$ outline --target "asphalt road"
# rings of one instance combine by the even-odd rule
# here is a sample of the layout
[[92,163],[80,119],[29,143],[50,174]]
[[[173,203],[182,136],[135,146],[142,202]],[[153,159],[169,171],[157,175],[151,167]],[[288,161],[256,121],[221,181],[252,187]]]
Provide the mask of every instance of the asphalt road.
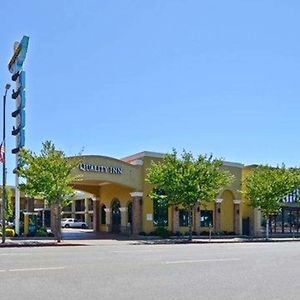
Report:
[[13,299],[113,299],[204,299],[208,300],[219,299],[255,299],[262,300],[291,299],[295,300],[300,298],[300,242],[274,243],[216,244],[152,245],[130,245],[125,242],[118,242],[102,241],[90,246],[49,247],[33,248],[0,248],[0,300]]

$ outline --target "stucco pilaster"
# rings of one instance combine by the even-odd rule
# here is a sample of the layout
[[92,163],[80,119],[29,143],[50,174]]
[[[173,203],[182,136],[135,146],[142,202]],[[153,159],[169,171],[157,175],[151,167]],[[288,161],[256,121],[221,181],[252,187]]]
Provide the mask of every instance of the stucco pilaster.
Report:
[[75,203],[76,200],[72,200],[71,207],[71,214],[72,218],[75,218],[76,205],[76,201]]
[[221,229],[221,204],[223,200],[222,198],[219,198],[215,200],[215,217],[214,224],[215,232],[219,232]]
[[135,235],[140,234],[138,233],[142,231],[142,209],[143,193],[141,192],[132,192],[130,194],[132,198],[132,222],[132,233]]
[[172,232],[175,233],[178,231],[179,231],[179,211],[178,207],[174,205],[173,207],[172,205]]
[[122,233],[127,233],[128,231],[127,225],[128,221],[128,208],[126,207],[120,207],[121,217],[121,228],[120,228]]
[[104,210],[106,214],[105,213],[106,220],[107,232],[111,231],[111,209],[109,208],[105,208]]
[[256,208],[254,208],[253,211],[253,220],[252,235],[256,236],[260,236],[262,235],[261,230],[261,213],[260,209]]
[[233,200],[234,206],[234,230],[235,234],[239,234],[238,235],[242,234],[242,221],[240,207],[241,200]]
[[[89,212],[89,198],[85,198],[84,201],[85,204],[84,205],[85,209],[84,214],[85,218],[85,222],[87,223],[89,227],[91,226],[91,222]],[[99,223],[99,220],[98,221]]]
[[93,202],[93,230],[96,231],[100,231],[99,215],[100,199],[95,197],[96,198],[92,198]]
[[198,234],[200,234],[200,205],[196,205],[194,209],[194,231]]

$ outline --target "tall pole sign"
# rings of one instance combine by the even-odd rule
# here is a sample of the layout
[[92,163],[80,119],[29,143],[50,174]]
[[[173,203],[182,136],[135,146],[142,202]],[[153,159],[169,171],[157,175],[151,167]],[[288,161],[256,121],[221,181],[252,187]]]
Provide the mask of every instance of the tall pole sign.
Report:
[[12,80],[16,82],[15,88],[12,94],[12,98],[16,100],[16,110],[12,113],[12,117],[16,118],[16,124],[13,128],[12,133],[16,138],[16,147],[12,151],[13,154],[16,154],[16,169],[14,170],[15,176],[15,230],[18,235],[20,234],[20,202],[19,179],[18,174],[16,171],[20,165],[19,152],[21,148],[25,146],[25,102],[26,104],[25,95],[25,71],[23,71],[23,64],[25,60],[28,47],[29,40],[29,36],[23,36],[21,42],[15,42],[14,47],[14,52],[8,64],[8,68],[12,76]]

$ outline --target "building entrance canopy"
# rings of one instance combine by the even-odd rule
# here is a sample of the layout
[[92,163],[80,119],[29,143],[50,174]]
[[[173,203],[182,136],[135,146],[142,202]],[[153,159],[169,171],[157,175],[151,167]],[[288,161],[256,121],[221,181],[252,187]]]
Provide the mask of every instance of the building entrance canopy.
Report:
[[133,190],[142,190],[142,170],[140,166],[133,165],[129,163],[111,157],[91,155],[86,156],[82,156],[76,157],[71,158],[79,161],[78,165],[73,171],[73,175],[78,176],[79,180],[74,183],[74,187],[79,190],[85,191],[93,194],[97,196],[99,193],[99,188],[104,185],[113,184],[124,186],[129,188]]

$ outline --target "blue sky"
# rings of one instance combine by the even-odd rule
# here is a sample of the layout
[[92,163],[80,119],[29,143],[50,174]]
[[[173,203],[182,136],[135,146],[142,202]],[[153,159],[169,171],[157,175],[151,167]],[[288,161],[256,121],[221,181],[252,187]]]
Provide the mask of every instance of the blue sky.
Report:
[[[5,83],[10,80],[7,63],[12,54],[13,43],[24,35],[31,36],[28,54],[24,67],[27,73],[26,146],[38,152],[43,141],[50,139],[68,155],[74,155],[84,149],[84,154],[99,154],[119,158],[144,150],[162,152],[169,152],[174,146],[179,152],[184,148],[196,154],[210,153],[228,160],[247,164],[258,163],[299,165],[300,51],[299,34],[300,20],[299,15],[300,1],[286,1],[243,0],[236,1],[164,0],[138,1],[62,0],[40,1],[2,0],[0,14],[0,81],[3,92]],[[14,120],[9,115],[7,136],[9,151],[14,145],[14,139],[10,134]],[[8,168],[9,182],[13,183],[12,171],[15,161],[14,155],[8,153]],[[8,99],[8,115],[14,110],[14,102]]]

